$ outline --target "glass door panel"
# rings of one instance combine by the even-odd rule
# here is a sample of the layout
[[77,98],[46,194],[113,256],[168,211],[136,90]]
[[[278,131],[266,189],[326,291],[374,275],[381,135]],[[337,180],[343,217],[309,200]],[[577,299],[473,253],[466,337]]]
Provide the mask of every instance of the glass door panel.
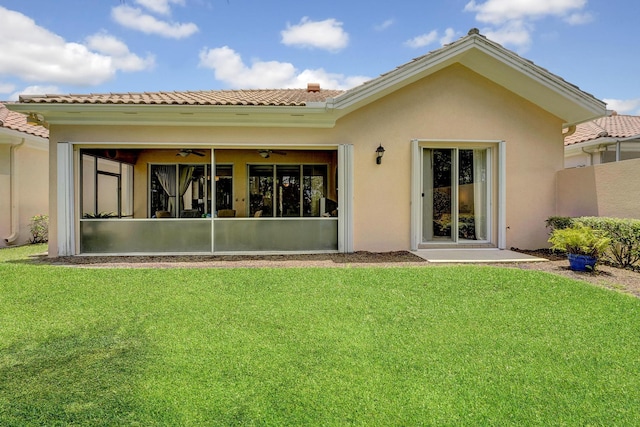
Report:
[[488,149],[448,149],[423,148],[423,203],[422,236],[423,242],[443,242],[482,241],[488,240],[488,171]]
[[488,204],[487,199],[488,195],[487,182],[487,149],[475,149],[473,150],[459,150],[459,162],[460,166],[459,185],[459,215],[458,227],[460,240],[487,241],[487,220]]
[[453,149],[425,149],[423,155],[424,160],[423,227],[423,240],[428,241],[441,241],[452,240],[452,217],[453,211],[452,207],[453,159]]

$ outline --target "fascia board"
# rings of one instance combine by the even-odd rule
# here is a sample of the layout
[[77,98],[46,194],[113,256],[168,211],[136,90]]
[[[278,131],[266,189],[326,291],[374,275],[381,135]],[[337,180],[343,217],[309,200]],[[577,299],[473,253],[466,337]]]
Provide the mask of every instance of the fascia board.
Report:
[[147,126],[213,126],[302,127],[329,128],[335,126],[336,117],[328,111],[323,103],[311,107],[307,106],[294,107],[284,106],[190,106],[123,104],[69,104],[25,103],[12,105],[12,110],[26,113],[35,112],[43,115],[46,122],[52,125],[94,125]]

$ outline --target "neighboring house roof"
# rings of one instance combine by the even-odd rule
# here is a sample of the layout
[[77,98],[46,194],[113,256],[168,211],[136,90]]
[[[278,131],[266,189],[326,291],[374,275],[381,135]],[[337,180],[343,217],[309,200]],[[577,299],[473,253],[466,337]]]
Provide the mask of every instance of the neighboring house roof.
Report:
[[626,140],[631,139],[640,139],[640,116],[620,115],[614,112],[609,116],[603,117],[584,123],[577,125],[574,133],[566,137],[564,141],[565,146],[588,142],[611,142],[614,140],[622,139]]
[[410,84],[454,64],[460,64],[520,96],[563,120],[567,126],[605,115],[605,104],[577,87],[481,35],[473,28],[468,35],[455,42],[413,60],[385,74],[347,91],[319,90],[311,85],[306,89],[165,92],[134,94],[48,95],[20,96],[20,103],[11,106],[15,111],[38,112],[48,123],[69,124],[131,124],[150,125],[177,124],[202,125],[333,127],[339,118]]
[[42,126],[32,125],[27,123],[27,115],[9,110],[5,105],[0,103],[0,130],[2,128],[24,133],[39,137],[45,138],[49,138],[49,130]]

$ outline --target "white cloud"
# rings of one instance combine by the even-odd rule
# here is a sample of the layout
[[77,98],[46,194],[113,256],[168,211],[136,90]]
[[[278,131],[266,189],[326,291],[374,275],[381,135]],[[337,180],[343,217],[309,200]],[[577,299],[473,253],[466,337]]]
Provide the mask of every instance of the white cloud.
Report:
[[200,54],[200,66],[214,70],[215,78],[223,82],[232,88],[304,88],[309,82],[320,83],[322,88],[333,89],[348,89],[371,79],[364,76],[345,76],[341,74],[328,73],[323,69],[308,70],[299,71],[290,63],[274,61],[255,61],[250,65],[246,65],[239,54],[227,46],[217,48],[203,49]]
[[451,28],[447,28],[445,31],[444,35],[441,37],[439,41],[441,45],[445,45],[450,43],[454,41],[456,37],[456,31]]
[[87,38],[87,43],[88,47],[103,54],[111,56],[115,67],[123,71],[139,71],[153,68],[155,61],[153,55],[148,55],[144,59],[130,52],[126,44],[114,37],[106,33],[98,33]]
[[339,51],[347,46],[349,41],[349,36],[342,28],[343,23],[339,22],[334,19],[329,19],[322,21],[312,21],[307,17],[303,17],[298,25],[293,25],[287,24],[287,29],[281,31],[282,43],[289,46],[295,46],[322,49],[333,52]]
[[61,93],[58,87],[53,85],[47,86],[41,86],[35,85],[33,86],[29,86],[19,91],[14,92],[10,97],[9,101],[17,101],[20,95],[33,95],[54,94]]
[[586,24],[591,22],[595,19],[592,14],[588,12],[583,13],[575,13],[568,16],[564,18],[564,21],[571,25],[581,25]]
[[607,109],[616,111],[620,114],[640,115],[640,97],[635,99],[622,100],[618,99],[602,99],[607,105]]
[[503,45],[509,45],[516,46],[521,54],[528,49],[531,44],[531,28],[524,21],[515,20],[495,29],[488,29],[481,31],[485,36],[491,40]]
[[438,38],[438,34],[436,30],[431,31],[431,32],[417,36],[411,39],[406,41],[404,44],[412,48],[420,48],[426,46],[435,42]]
[[[137,57],[130,53],[126,57],[114,56],[93,51],[88,45],[67,42],[61,37],[38,25],[30,18],[20,13],[0,7],[0,43],[0,75],[14,76],[28,82],[42,82],[83,86],[100,84],[112,78],[118,70],[129,71],[142,69],[131,65]],[[129,51],[122,43],[118,49]]]
[[531,45],[531,34],[534,28],[533,21],[549,17],[559,18],[572,25],[584,24],[592,21],[592,15],[583,9],[587,6],[587,0],[487,0],[483,2],[472,0],[466,4],[464,11],[476,13],[475,19],[480,22],[490,27],[483,29],[482,33],[492,40],[502,44],[515,46],[522,53]]
[[185,2],[184,0],[135,0],[136,3],[157,14],[165,15],[169,15],[171,11],[170,6],[171,4],[175,4],[179,5],[184,6]]
[[148,34],[158,35],[163,37],[170,38],[179,39],[188,37],[199,31],[197,25],[193,23],[176,23],[159,20],[153,16],[143,13],[141,9],[136,8],[126,5],[122,5],[112,8],[112,18],[119,24],[125,27]]
[[586,6],[587,0],[489,0],[479,4],[475,0],[471,0],[464,8],[465,11],[476,12],[476,19],[480,22],[496,25],[499,25],[512,20],[533,19],[541,18],[547,16],[565,17],[582,9]]
[[444,45],[452,42],[456,36],[456,32],[451,28],[447,28],[444,33],[445,34],[440,35],[438,31],[434,30],[428,33],[417,36],[407,41],[403,44],[412,48],[421,48],[426,46],[432,44],[437,41],[440,45]]
[[376,31],[383,31],[389,28],[393,25],[395,24],[395,20],[391,19],[387,19],[389,20],[386,20],[382,23],[374,27]]

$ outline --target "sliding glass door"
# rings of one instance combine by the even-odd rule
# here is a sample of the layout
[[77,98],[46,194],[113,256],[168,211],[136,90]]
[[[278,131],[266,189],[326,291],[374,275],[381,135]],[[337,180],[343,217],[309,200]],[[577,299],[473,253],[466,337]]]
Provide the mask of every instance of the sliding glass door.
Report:
[[489,172],[489,150],[485,148],[475,149],[451,148],[422,148],[423,174],[422,181],[422,239],[424,243],[457,243],[486,242],[489,238]]

